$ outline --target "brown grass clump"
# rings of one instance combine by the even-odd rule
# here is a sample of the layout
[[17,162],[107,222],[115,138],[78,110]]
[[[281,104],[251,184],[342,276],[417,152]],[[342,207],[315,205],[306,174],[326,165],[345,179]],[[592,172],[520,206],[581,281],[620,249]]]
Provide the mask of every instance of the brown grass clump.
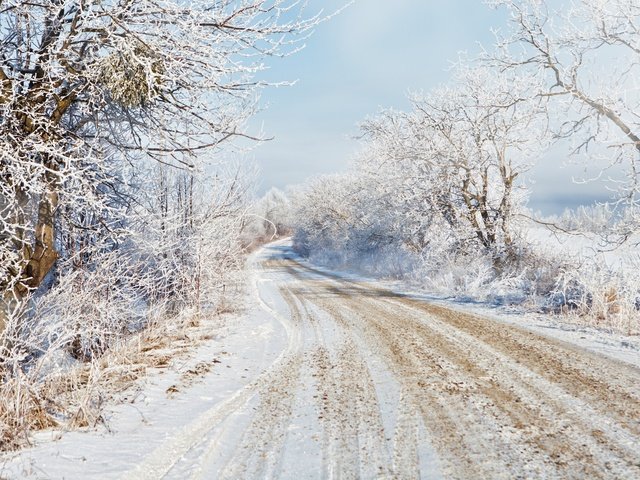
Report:
[[[13,348],[5,358],[4,366],[0,372],[0,451],[16,450],[30,443],[29,439],[31,432],[51,428],[69,430],[81,428],[93,428],[105,422],[102,412],[106,404],[124,400],[134,385],[152,369],[167,368],[174,359],[182,357],[195,346],[214,337],[213,332],[218,322],[203,321],[197,311],[184,312],[177,317],[161,319],[150,323],[147,328],[122,338],[100,355],[81,361],[77,359],[65,367],[46,370],[52,361],[52,356],[65,350],[60,348],[55,352],[46,352],[26,368],[22,366],[9,367],[6,359],[18,357],[17,348]],[[223,311],[231,311],[231,305],[225,302]],[[220,313],[214,309],[210,315],[219,317]]]
[[54,405],[51,399],[43,396],[41,392],[34,388],[23,375],[8,376],[4,371],[4,380],[0,397],[0,451],[16,449],[28,442],[28,435],[30,431],[58,427],[58,423],[53,416],[49,414],[49,409]]

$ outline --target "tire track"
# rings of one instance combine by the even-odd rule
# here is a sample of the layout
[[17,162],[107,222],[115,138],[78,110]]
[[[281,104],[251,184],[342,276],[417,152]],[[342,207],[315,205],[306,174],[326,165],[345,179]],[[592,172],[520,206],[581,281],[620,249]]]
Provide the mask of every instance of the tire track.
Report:
[[[391,336],[385,327],[372,322],[372,318],[381,314],[374,308],[367,304],[352,305],[347,302],[330,302],[320,299],[315,299],[325,308],[338,318],[348,312],[351,319],[360,317],[362,321],[360,333],[373,350],[382,355],[407,396],[407,406],[413,407],[413,414],[419,417],[433,438],[432,442],[442,457],[442,470],[447,478],[499,478],[483,467],[487,454],[492,465],[496,465],[496,457],[491,452],[474,454],[474,443],[495,444],[496,438],[487,435],[490,431],[486,426],[474,425],[459,425],[460,416],[465,416],[466,405],[461,406],[456,402],[452,402],[448,395],[444,396],[434,387],[447,385],[448,374],[442,370],[443,359],[419,357],[412,349],[418,343],[404,335]],[[409,472],[395,471],[397,478],[409,478],[410,472],[416,468],[411,466]],[[463,381],[454,377],[453,384],[463,385]],[[472,439],[470,434],[477,430]],[[385,323],[390,319],[384,316]]]
[[328,443],[327,478],[377,478],[390,476],[390,457],[385,438],[380,409],[373,382],[368,368],[354,344],[348,340],[339,347],[332,362],[326,348],[320,347],[317,352],[316,359],[319,391],[318,396],[321,400],[322,419],[325,426],[325,437]]
[[301,381],[300,377],[304,354],[302,332],[303,317],[299,308],[287,288],[281,286],[278,291],[289,307],[291,322],[297,341],[297,351],[293,353],[277,368],[270,371],[263,379],[258,389],[260,400],[253,414],[253,420],[244,433],[240,444],[219,475],[220,480],[233,480],[241,478],[278,478],[280,460],[282,459],[287,432],[293,410],[296,393]]
[[[289,305],[297,299],[305,313],[305,318],[313,329],[316,343],[309,357],[311,370],[316,380],[316,395],[318,415],[323,427],[323,457],[324,471],[323,478],[390,478],[390,457],[385,439],[380,408],[371,374],[359,348],[354,344],[347,326],[335,318],[315,315],[310,310],[306,301],[306,291],[294,290],[290,289],[285,296]],[[328,323],[325,327],[337,332],[330,343],[322,335],[322,323]]]
[[[640,479],[640,371],[636,368],[517,327],[423,302],[359,282],[348,281],[305,266],[292,259],[273,257],[262,264],[263,271],[269,269],[287,315],[280,314],[263,301],[254,282],[255,293],[262,308],[279,320],[288,335],[287,347],[273,364],[245,388],[200,417],[146,458],[128,478],[162,478],[189,451],[192,458],[206,445],[193,478],[211,478],[210,469],[218,468],[213,478],[227,479],[284,478],[286,464],[307,447],[287,448],[311,434],[316,438],[311,455],[321,455],[322,463],[313,464],[321,478],[409,479],[424,477],[434,472],[421,472],[419,434],[425,429],[439,457],[438,470],[447,478],[525,479],[529,478],[598,479]],[[250,403],[255,406],[243,432],[235,436],[223,459],[217,450],[233,428],[233,413],[249,412]],[[394,410],[384,412],[374,380],[398,391],[382,400]]]
[[300,370],[302,362],[302,354],[296,354],[285,361],[279,369],[269,372],[258,391],[260,401],[254,413],[252,422],[245,432],[241,442],[236,451],[218,477],[222,480],[233,480],[243,478],[279,478],[280,461],[294,404],[295,394],[299,384]]
[[408,392],[406,386],[401,391],[398,407],[396,427],[393,438],[393,458],[392,465],[393,471],[398,478],[411,479],[416,479],[420,478],[418,450],[418,417],[415,413],[416,409],[412,402],[412,395]]
[[601,410],[613,414],[616,420],[635,433],[640,435],[640,372],[632,366],[585,351],[556,340],[539,336],[531,332],[511,326],[500,324],[474,315],[460,313],[435,305],[424,304],[411,299],[399,300],[411,307],[432,315],[469,334],[517,360],[531,370],[555,383],[559,383],[573,395],[598,406]]
[[[556,383],[560,381],[574,394],[588,401],[596,399],[606,402],[606,411],[613,411],[619,416],[618,421],[626,422],[630,419],[639,419],[630,426],[640,433],[640,371],[632,366],[548,337],[544,337],[523,328],[502,323],[476,315],[456,311],[446,307],[423,302],[379,288],[373,288],[340,278],[330,274],[301,264],[293,259],[289,259],[287,269],[291,274],[299,276],[306,271],[333,281],[339,280],[337,286],[332,284],[325,288],[338,296],[350,296],[354,294],[365,297],[384,298],[391,302],[408,306],[439,318],[510,355],[537,373],[543,375],[550,371],[554,372],[552,380]],[[571,359],[570,366],[565,360]],[[608,392],[616,392],[611,397]]]
[[[424,308],[416,314],[416,302],[410,300],[408,308],[413,309],[413,320],[407,320],[398,315],[398,300],[387,294],[381,295],[376,291],[364,295],[360,286],[356,296],[352,286],[344,290],[329,282],[324,286],[317,285],[317,302],[337,316],[336,303],[350,311],[351,317],[358,316],[366,327],[359,330],[380,350],[386,349],[385,355],[395,367],[398,375],[405,378],[414,376],[417,384],[439,392],[441,397],[446,394],[463,400],[456,410],[479,417],[490,411],[496,422],[494,439],[487,438],[494,446],[500,444],[501,437],[509,437],[509,442],[503,442],[503,451],[489,462],[502,467],[484,472],[484,478],[494,478],[505,472],[524,477],[532,473],[558,475],[568,478],[606,478],[612,474],[617,478],[632,478],[639,474],[637,438],[625,431],[635,421],[633,397],[627,396],[629,387],[637,384],[628,380],[622,393],[611,403],[611,385],[603,386],[603,381],[592,383],[590,395],[575,395],[580,385],[585,385],[584,372],[578,369],[553,371],[547,363],[543,382],[532,382],[527,377],[541,377],[539,368],[528,368],[540,355],[526,356],[527,349],[518,351],[515,360],[507,355],[513,345],[499,343],[504,336],[487,334],[474,336],[464,315],[444,309],[438,310],[440,322],[445,311],[448,328],[443,332],[417,317],[424,317]],[[457,439],[454,444],[440,442],[440,451],[457,452],[458,465],[448,465],[447,469],[452,476],[464,478],[473,471],[459,468],[466,463],[470,469],[479,463],[474,457],[473,448],[456,448],[464,439],[460,432],[469,426],[456,426],[455,413],[447,415],[447,405],[431,395],[419,394],[409,386],[416,396],[429,404],[433,413],[440,417],[441,424],[423,416],[425,423],[432,432],[447,428],[448,440]],[[606,415],[610,403],[631,407],[614,411],[619,424],[613,429],[608,427],[612,420]],[[566,390],[579,402],[556,401],[545,389],[566,397],[562,389],[567,384],[574,386]],[[453,340],[451,329],[456,329],[487,348],[477,348],[468,338]],[[511,444],[515,442],[526,447],[524,452],[513,455]],[[634,371],[625,367],[615,382],[625,382],[623,375],[633,375]],[[606,364],[607,360],[585,352],[589,364],[597,360]],[[544,345],[545,338],[523,332],[528,337],[533,336],[538,345]],[[526,453],[532,460],[523,464],[518,458]],[[592,405],[597,399],[608,399],[604,405]],[[416,368],[416,359],[422,359],[423,368]],[[429,369],[428,365],[437,365],[442,372]],[[371,328],[375,329],[375,335],[366,334]],[[584,353],[577,349],[571,357]],[[326,302],[327,294],[331,295],[331,302]],[[496,323],[494,330],[504,326]],[[493,355],[496,343],[500,346]],[[451,317],[457,320],[452,326]],[[595,407],[600,411],[594,416]]]
[[[189,424],[169,438],[148,455],[133,469],[122,476],[122,480],[158,480],[164,478],[186,454],[206,442],[214,446],[217,442],[216,435],[211,439],[211,432],[233,413],[244,408],[255,395],[269,374],[284,366],[290,357],[301,350],[301,341],[300,332],[289,318],[280,314],[268,305],[261,296],[257,285],[258,279],[255,275],[250,282],[252,294],[258,306],[280,323],[287,334],[288,342],[286,347],[269,367],[264,370],[258,377],[223,401],[209,409]],[[200,464],[198,471],[203,470]]]
[[[511,428],[510,437],[514,437],[514,428],[520,431],[518,443],[528,445],[545,456],[535,455],[540,463],[552,466],[565,477],[577,473],[578,477],[598,478],[608,474],[598,467],[608,462],[617,462],[618,472],[628,471],[637,455],[615,444],[602,445],[602,437],[591,435],[589,427],[584,424],[585,419],[590,422],[604,424],[599,418],[588,415],[591,411],[574,413],[575,405],[569,408],[554,398],[563,396],[563,392],[557,392],[553,385],[547,382],[537,386],[527,378],[527,373],[510,367],[508,359],[492,357],[478,347],[467,342],[456,342],[431,329],[417,329],[419,334],[432,343],[426,350],[438,351],[440,364],[445,360],[458,367],[464,374],[460,380],[455,380],[445,385],[444,391],[453,395],[466,395],[475,403],[484,398],[489,400],[491,408],[484,411],[492,411],[499,425],[498,429]],[[409,326],[400,322],[396,327]],[[446,377],[454,378],[450,370]],[[423,344],[418,350],[426,351]],[[573,465],[569,471],[564,467]],[[506,467],[514,467],[507,463]]]

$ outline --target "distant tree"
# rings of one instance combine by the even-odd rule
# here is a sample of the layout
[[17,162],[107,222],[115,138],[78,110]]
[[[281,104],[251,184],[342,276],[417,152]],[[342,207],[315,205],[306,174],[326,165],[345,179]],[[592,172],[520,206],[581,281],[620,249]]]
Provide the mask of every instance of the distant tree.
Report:
[[[370,171],[381,169],[394,171],[394,177],[400,177],[401,190],[397,193],[415,203],[408,211],[413,211],[412,218],[419,219],[425,228],[434,222],[443,222],[460,239],[473,240],[496,255],[513,244],[512,221],[518,205],[516,180],[528,167],[543,137],[537,107],[520,96],[520,92],[528,87],[515,79],[498,75],[486,69],[463,69],[458,72],[457,83],[452,87],[438,89],[427,95],[412,96],[413,110],[408,113],[388,111],[362,125],[371,143],[367,157]],[[415,243],[422,246],[428,242],[424,228],[418,228],[419,233]]]
[[[117,232],[136,200],[130,196],[145,186],[145,179],[135,170],[145,158],[193,172],[196,166],[195,156],[216,148],[223,140],[242,134],[241,123],[252,112],[256,89],[261,85],[253,77],[263,66],[261,59],[266,55],[283,55],[295,50],[296,36],[310,29],[319,19],[301,20],[298,0],[153,1],[149,0],[47,0],[42,2],[0,1],[0,301],[0,332],[7,315],[21,304],[27,293],[40,287],[60,257],[94,238],[105,238]],[[179,187],[182,195],[189,195],[190,183],[188,175]],[[178,199],[182,208],[188,208],[188,197]]]
[[286,235],[290,233],[291,224],[290,220],[291,208],[290,201],[286,193],[277,188],[273,187],[260,199],[256,207],[256,212],[262,220],[262,226],[266,235],[274,238],[279,236]]
[[291,199],[293,207],[293,222],[295,226],[294,246],[302,255],[307,255],[316,250],[325,249],[332,251],[340,251],[346,248],[350,235],[359,226],[361,209],[357,197],[363,186],[357,173],[349,172],[345,174],[324,175],[314,178],[297,190],[294,190]]

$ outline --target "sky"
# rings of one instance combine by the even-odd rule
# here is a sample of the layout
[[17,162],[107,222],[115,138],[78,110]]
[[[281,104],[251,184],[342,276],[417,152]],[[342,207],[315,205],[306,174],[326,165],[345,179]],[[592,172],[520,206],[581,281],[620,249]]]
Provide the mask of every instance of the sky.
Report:
[[[480,45],[490,47],[493,42],[492,28],[506,28],[506,13],[491,9],[480,0],[356,0],[353,4],[319,26],[301,51],[289,57],[268,60],[269,69],[260,74],[260,79],[273,82],[296,81],[293,86],[265,88],[261,97],[261,111],[250,120],[249,130],[272,139],[250,152],[260,171],[258,193],[263,193],[272,187],[284,188],[288,185],[299,184],[311,176],[345,171],[359,147],[357,140],[358,124],[383,108],[410,109],[407,94],[412,91],[428,91],[448,81],[452,64],[462,55],[472,57],[480,51]],[[557,152],[542,159],[529,173],[527,179],[531,192],[529,206],[546,214],[561,212],[564,208],[606,199],[608,194],[602,184],[571,182],[592,174],[579,165],[566,164],[564,152]],[[321,10],[328,14],[344,6],[347,0],[308,0],[308,13],[315,13]]]

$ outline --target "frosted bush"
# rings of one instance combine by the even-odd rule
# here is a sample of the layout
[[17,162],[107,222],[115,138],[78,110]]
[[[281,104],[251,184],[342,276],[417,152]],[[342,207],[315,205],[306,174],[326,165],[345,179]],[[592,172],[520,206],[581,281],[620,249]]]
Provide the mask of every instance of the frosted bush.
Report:
[[564,272],[558,279],[556,288],[551,297],[561,308],[565,312],[575,317],[582,323],[587,323],[594,326],[612,328],[630,334],[637,334],[640,330],[640,275],[637,258],[622,265],[614,266],[608,264],[603,257],[599,256],[587,260],[577,269]]

